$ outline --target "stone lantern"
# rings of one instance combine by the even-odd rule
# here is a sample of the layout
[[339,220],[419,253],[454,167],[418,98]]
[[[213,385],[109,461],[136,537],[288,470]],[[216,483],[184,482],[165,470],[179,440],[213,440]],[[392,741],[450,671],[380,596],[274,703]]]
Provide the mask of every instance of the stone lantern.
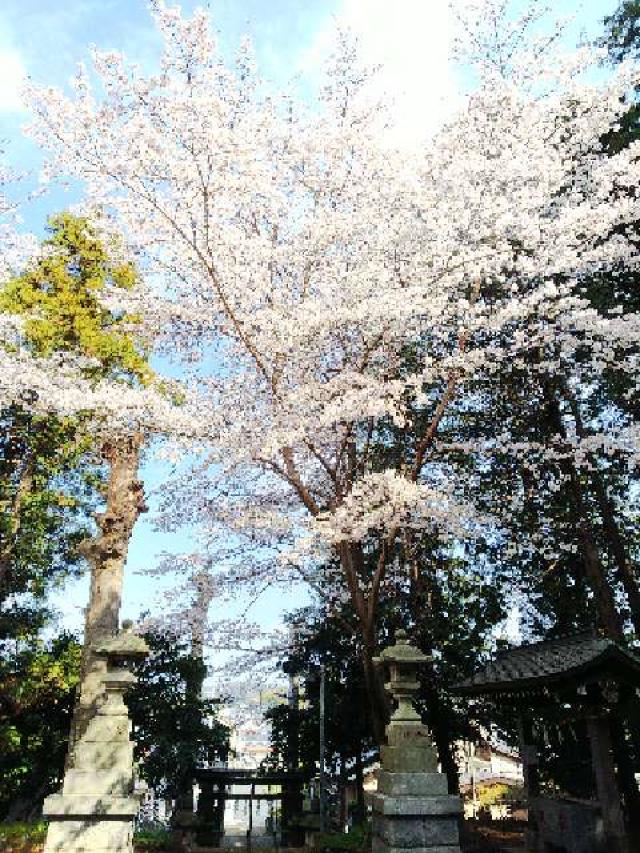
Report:
[[102,677],[104,692],[102,701],[75,747],[73,765],[66,772],[61,792],[50,796],[45,800],[43,812],[49,823],[44,853],[129,853],[133,852],[133,822],[139,807],[139,799],[134,794],[133,744],[130,739],[131,725],[123,695],[136,681],[130,665],[148,655],[148,648],[143,639],[133,634],[131,622],[124,622],[122,631],[96,644],[95,653],[106,659],[106,670]]
[[437,755],[428,730],[413,706],[419,687],[419,668],[431,659],[410,643],[406,631],[398,630],[395,645],[385,649],[374,662],[384,668],[388,677],[385,688],[398,704],[386,729],[387,743],[380,747],[381,767],[378,778],[378,791],[373,800],[373,853],[459,853],[458,817],[462,809],[460,797],[448,795],[446,776],[437,770]]
[[391,717],[390,726],[405,723],[420,723],[421,719],[414,707],[413,702],[419,688],[418,673],[420,666],[432,660],[409,642],[407,631],[401,629],[396,632],[395,645],[384,649],[378,658],[374,658],[374,664],[387,668],[389,679],[384,688],[397,701],[397,707]]

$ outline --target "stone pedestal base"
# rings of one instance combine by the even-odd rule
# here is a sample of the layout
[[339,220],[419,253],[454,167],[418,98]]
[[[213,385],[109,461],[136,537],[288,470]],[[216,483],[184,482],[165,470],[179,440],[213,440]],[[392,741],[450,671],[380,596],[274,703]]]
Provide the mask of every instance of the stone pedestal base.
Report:
[[437,771],[437,755],[428,730],[412,706],[411,701],[419,686],[416,676],[416,667],[428,659],[410,644],[405,631],[397,631],[396,645],[383,651],[378,661],[390,668],[390,682],[384,686],[399,703],[386,730],[387,743],[380,748],[381,768],[378,779],[378,791],[373,800],[373,828],[372,853],[460,853],[458,819],[462,811],[462,802],[458,796],[449,796],[446,777]]
[[[127,796],[123,790],[127,787],[126,773],[109,771],[95,772],[93,781],[89,779],[86,771],[71,770],[67,772],[62,793],[49,796],[44,802],[43,815],[50,821],[45,846],[45,853],[104,853],[133,853],[133,822],[139,808],[139,797]],[[80,793],[97,787],[104,788],[100,793]],[[84,790],[79,783],[84,783]]]
[[[130,739],[131,725],[123,698],[124,692],[135,680],[133,674],[123,667],[110,664],[102,678],[105,691],[104,700],[93,717],[87,721],[73,748],[73,764],[67,767],[61,792],[50,796],[44,801],[43,814],[50,821],[43,853],[133,853],[133,825],[141,799],[134,793],[133,744]],[[146,647],[143,641],[126,631],[108,640],[97,650],[116,655],[119,661],[130,659],[134,654],[139,656]]]
[[47,835],[46,848],[47,853],[108,853],[130,853],[133,849],[133,820],[139,804],[135,800],[135,805],[130,808],[128,815],[107,816],[96,819],[95,815],[66,815],[62,818],[49,810],[44,811],[45,816],[54,821],[50,824]]
[[[373,798],[373,853],[460,853],[459,843],[458,820],[462,807],[460,798],[448,795],[446,776],[437,772],[393,772],[382,770],[379,775],[378,792]],[[430,760],[423,762],[428,766],[435,764],[435,752],[432,747]],[[402,749],[410,751],[406,744]]]
[[394,773],[382,772],[380,776],[379,789],[387,790],[374,796],[373,843],[373,853],[406,853],[459,853],[458,817],[461,811],[460,798],[447,795],[446,777],[437,773]]

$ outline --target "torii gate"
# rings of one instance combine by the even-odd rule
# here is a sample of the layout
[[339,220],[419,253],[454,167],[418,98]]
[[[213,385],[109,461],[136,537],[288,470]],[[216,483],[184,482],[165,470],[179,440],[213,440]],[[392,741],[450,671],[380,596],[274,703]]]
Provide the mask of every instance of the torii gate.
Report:
[[[213,768],[194,768],[192,775],[193,781],[198,783],[200,791],[195,815],[181,815],[178,821],[183,832],[194,832],[197,844],[208,844],[218,847],[224,834],[224,811],[227,800],[249,801],[249,825],[247,831],[247,847],[250,848],[253,828],[253,814],[252,807],[254,801],[281,801],[282,806],[280,830],[282,834],[281,847],[301,847],[304,843],[304,829],[298,823],[302,810],[302,786],[308,779],[307,774],[299,771],[262,771],[255,769],[217,767]],[[256,793],[256,786],[278,786],[278,792]],[[245,793],[235,793],[228,790],[231,786],[246,786],[249,790]]]

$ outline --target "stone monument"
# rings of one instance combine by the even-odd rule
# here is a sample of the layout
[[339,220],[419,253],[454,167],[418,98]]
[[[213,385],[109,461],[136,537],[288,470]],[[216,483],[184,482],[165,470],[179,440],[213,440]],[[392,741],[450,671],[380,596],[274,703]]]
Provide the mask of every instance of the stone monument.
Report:
[[437,754],[428,730],[413,707],[413,700],[419,688],[417,677],[418,667],[429,659],[409,643],[406,632],[401,630],[396,633],[396,644],[384,650],[374,662],[388,670],[389,680],[384,687],[398,703],[386,730],[387,744],[381,747],[381,767],[378,779],[378,791],[373,800],[373,853],[460,853],[458,826],[458,817],[462,810],[461,798],[448,794],[446,776],[437,770]]
[[133,853],[133,822],[139,807],[139,798],[133,794],[134,779],[133,743],[130,739],[131,725],[123,698],[126,691],[137,680],[128,667],[134,660],[144,658],[148,652],[146,642],[132,632],[130,623],[125,622],[121,632],[98,643],[94,652],[107,660],[103,676],[104,698],[75,746],[73,766],[67,769],[61,791],[45,799],[43,813],[50,823],[43,853]]

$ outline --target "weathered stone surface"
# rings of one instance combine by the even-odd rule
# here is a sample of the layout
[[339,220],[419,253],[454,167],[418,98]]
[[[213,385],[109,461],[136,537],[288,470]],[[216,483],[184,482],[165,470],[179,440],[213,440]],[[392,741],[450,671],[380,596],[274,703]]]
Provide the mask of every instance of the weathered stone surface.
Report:
[[428,729],[420,722],[409,721],[400,724],[390,725],[387,730],[387,743],[391,746],[397,747],[404,746],[414,749],[427,749],[435,752]]
[[76,768],[86,770],[105,770],[120,769],[124,770],[131,769],[133,758],[132,747],[131,743],[103,742],[83,742],[81,746],[76,747]]
[[401,818],[389,819],[374,814],[373,829],[374,834],[392,848],[404,847],[408,848],[427,847],[438,845],[452,845],[458,843],[459,838],[457,822],[453,819],[449,818],[440,819],[434,816]]
[[76,817],[94,815],[103,815],[136,817],[139,806],[137,798],[129,797],[115,797],[108,795],[80,795],[54,794],[47,798],[43,807],[43,815],[50,817],[55,816]]
[[104,771],[84,770],[73,768],[66,772],[63,787],[63,793],[71,795],[100,793],[115,796],[126,796],[130,794],[132,789],[131,773],[118,769],[113,769]]
[[382,745],[381,750],[381,762],[384,769],[390,772],[435,772],[437,767],[437,757],[434,748],[412,746],[408,745],[398,746]]
[[437,772],[423,772],[407,773],[397,772],[391,773],[383,769],[378,775],[378,792],[382,794],[397,795],[435,796],[447,794],[448,789],[446,777],[442,774]]
[[129,720],[120,716],[111,716],[98,713],[89,723],[83,736],[83,741],[87,743],[92,742],[97,742],[120,741],[127,742],[130,736],[131,728],[131,724]]
[[376,794],[373,798],[374,809],[378,814],[399,816],[403,817],[410,816],[432,816],[459,814],[462,809],[461,799],[447,795],[422,797],[409,795],[401,796],[393,796],[382,794]]
[[51,823],[48,830],[46,846],[47,853],[103,853],[103,851],[111,851],[119,853],[133,849],[133,826],[131,820],[123,821],[114,821],[102,820],[97,823],[89,818],[84,820],[67,820]]

